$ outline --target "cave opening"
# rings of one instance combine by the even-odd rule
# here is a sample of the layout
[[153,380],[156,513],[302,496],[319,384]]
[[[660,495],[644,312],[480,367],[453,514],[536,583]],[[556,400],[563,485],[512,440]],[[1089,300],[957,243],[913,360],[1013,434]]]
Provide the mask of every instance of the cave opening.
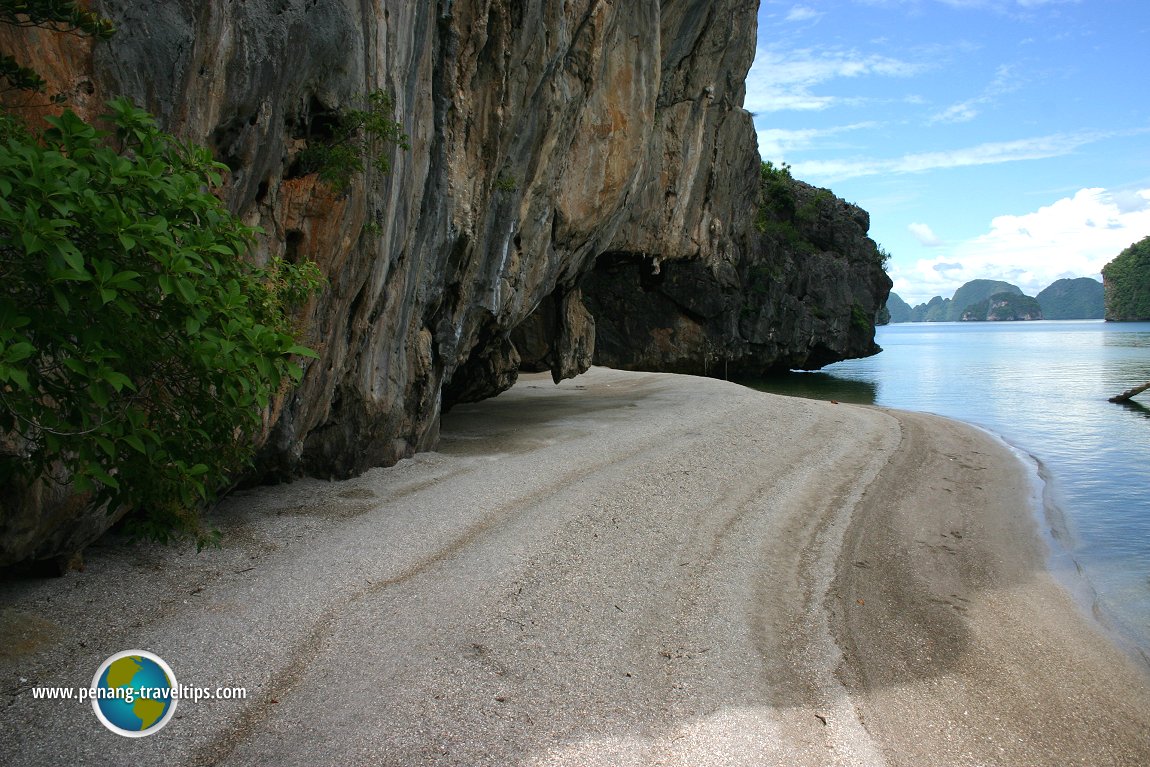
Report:
[[641,290],[648,293],[657,290],[666,277],[658,257],[642,253],[626,251],[609,251],[600,255],[596,260],[593,272],[612,279],[636,279]]

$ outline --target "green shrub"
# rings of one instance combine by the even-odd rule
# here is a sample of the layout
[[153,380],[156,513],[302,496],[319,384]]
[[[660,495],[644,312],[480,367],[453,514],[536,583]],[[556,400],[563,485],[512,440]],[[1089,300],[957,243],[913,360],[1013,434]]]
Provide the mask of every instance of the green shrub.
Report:
[[890,265],[891,255],[885,248],[880,245],[877,248],[877,254],[879,258],[879,262],[884,271],[888,269]]
[[393,119],[394,103],[391,95],[378,90],[368,94],[364,108],[341,110],[332,115],[330,137],[310,137],[308,146],[298,157],[301,173],[316,173],[337,192],[347,191],[353,177],[365,171],[369,165],[383,175],[390,171],[390,161],[386,153],[387,146],[393,145],[405,150],[410,148],[409,137],[403,132],[403,125]]
[[811,198],[808,202],[798,208],[795,215],[798,220],[808,227],[817,223],[824,209],[828,209],[833,204],[834,196],[829,189],[819,189]]
[[794,180],[791,174],[790,166],[784,163],[777,167],[770,161],[763,161],[761,165],[759,210],[756,222],[760,231],[766,232],[773,218],[792,224],[796,214],[796,198],[794,188]]
[[513,192],[517,191],[519,187],[517,182],[514,177],[508,174],[504,173],[497,178],[495,185],[496,191]]
[[67,111],[39,136],[24,130],[11,115],[0,115],[8,138],[0,147],[0,430],[23,448],[19,459],[0,462],[0,484],[41,477],[54,461],[66,466],[79,492],[93,492],[93,502],[132,507],[136,530],[159,539],[198,530],[197,510],[226,487],[251,459],[264,410],[277,392],[302,375],[293,355],[316,356],[294,340],[290,319],[293,305],[318,287],[315,265],[275,262],[267,269],[255,269],[244,258],[254,235],[208,189],[219,184],[220,166],[203,147],[184,144],[159,130],[149,115],[126,100],[109,101],[108,131],[99,130]]

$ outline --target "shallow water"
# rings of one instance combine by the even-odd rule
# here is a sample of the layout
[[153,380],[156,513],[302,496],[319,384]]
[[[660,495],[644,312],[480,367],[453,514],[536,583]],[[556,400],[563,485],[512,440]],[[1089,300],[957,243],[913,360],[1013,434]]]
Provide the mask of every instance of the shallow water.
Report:
[[1075,592],[1089,594],[1095,614],[1150,655],[1150,391],[1126,406],[1109,403],[1107,398],[1150,380],[1150,323],[1107,323],[1100,321],[1048,321],[1004,323],[917,323],[880,327],[876,339],[885,351],[874,357],[835,364],[818,373],[798,373],[755,384],[769,391],[936,413],[985,427],[1039,460],[1046,470],[1050,496],[1060,512],[1052,531],[1085,580],[1070,584]]

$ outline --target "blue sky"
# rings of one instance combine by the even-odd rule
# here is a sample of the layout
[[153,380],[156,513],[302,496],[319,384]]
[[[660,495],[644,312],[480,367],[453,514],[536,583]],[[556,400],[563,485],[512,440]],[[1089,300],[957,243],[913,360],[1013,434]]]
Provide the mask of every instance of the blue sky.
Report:
[[891,254],[890,272],[897,293],[913,305],[940,294],[948,298],[962,283],[975,278],[1007,279],[1032,296],[1059,277],[1100,276],[1100,268],[1126,247],[1150,233],[1150,2],[1139,0],[761,0],[757,57],[747,81],[746,108],[754,114],[762,158],[791,165],[794,176],[860,205],[871,213],[871,236]]

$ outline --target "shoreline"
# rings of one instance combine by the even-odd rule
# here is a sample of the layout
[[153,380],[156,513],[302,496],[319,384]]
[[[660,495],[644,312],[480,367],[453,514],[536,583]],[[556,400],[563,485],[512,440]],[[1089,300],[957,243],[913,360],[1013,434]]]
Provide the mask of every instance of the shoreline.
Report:
[[1150,675],[1150,648],[1140,643],[1118,615],[1107,609],[1098,589],[1091,580],[1085,565],[1076,558],[1073,552],[1074,537],[1069,526],[1067,514],[1054,489],[1056,478],[1045,462],[1025,448],[1015,444],[988,427],[947,416],[939,416],[974,428],[1002,445],[1004,449],[1012,453],[1029,476],[1032,487],[1031,498],[1031,512],[1034,524],[1034,533],[1044,546],[1044,569],[1079,608],[1081,616],[1094,625],[1099,632]]
[[1046,547],[1046,568],[1052,577],[1079,607],[1084,617],[1093,622],[1101,633],[1137,664],[1150,673],[1150,638],[1140,641],[1133,629],[1126,626],[1120,615],[1107,608],[1105,601],[1090,577],[1087,566],[1076,558],[1073,551],[1074,537],[1069,525],[1067,515],[1055,491],[1055,475],[1042,460],[1021,447],[1013,444],[993,432],[989,432],[1002,441],[1010,450],[1014,451],[1035,475],[1039,493],[1035,500],[1034,513],[1036,532]]
[[[1119,650],[1048,571],[1022,458],[995,434],[939,416],[781,397],[710,379],[596,369],[555,387],[545,375],[528,375],[501,397],[458,408],[446,417],[439,449],[341,483],[312,480],[236,493],[215,514],[225,543],[204,553],[146,545],[93,547],[87,571],[51,581],[0,581],[0,752],[18,755],[16,764],[92,763],[164,756],[171,764],[656,765],[1143,764],[1150,760],[1150,675]],[[184,703],[165,732],[135,742],[110,735],[85,706],[30,700],[32,685],[87,685],[102,659],[128,647],[154,651],[172,665],[182,684],[244,686],[248,700]]]
[[[935,428],[918,462],[956,461],[957,485],[982,492],[982,498],[965,509],[939,500],[939,487],[927,485],[893,491],[893,508],[862,508],[854,523],[854,554],[886,557],[882,564],[860,573],[844,561],[839,582],[846,593],[840,627],[859,658],[847,671],[852,691],[860,697],[871,727],[898,745],[891,764],[1138,764],[1146,761],[1150,726],[1146,715],[1148,669],[1126,651],[1047,566],[1053,554],[1038,519],[1048,508],[1034,506],[1035,490],[1047,491],[1032,457],[982,428],[949,421],[970,430],[965,438],[958,429]],[[879,616],[866,619],[879,628],[870,633],[849,607],[850,596],[877,592]],[[981,450],[954,448],[968,439],[996,444],[1017,466],[995,466],[993,460],[973,461]],[[890,411],[912,432],[951,419],[904,411]],[[903,455],[898,473],[913,472],[915,461]],[[1112,715],[1134,726],[1133,734],[1112,725]],[[981,477],[996,471],[1001,475],[989,483]],[[880,527],[882,536],[867,528],[866,520]],[[1012,470],[1029,474],[1011,482]],[[1009,514],[1024,505],[1027,514]]]

